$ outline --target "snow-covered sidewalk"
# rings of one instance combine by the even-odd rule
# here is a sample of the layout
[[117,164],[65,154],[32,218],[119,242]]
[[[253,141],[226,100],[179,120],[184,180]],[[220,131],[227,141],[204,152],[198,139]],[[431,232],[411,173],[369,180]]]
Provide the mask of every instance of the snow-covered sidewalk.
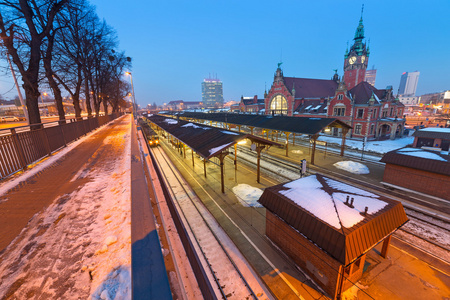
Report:
[[[43,299],[131,299],[131,277],[130,162],[130,117],[126,116],[114,122],[114,126],[105,126],[86,136],[27,173],[23,176],[30,176],[57,161],[63,166],[65,157],[78,154],[76,146],[82,143],[98,143],[98,148],[90,159],[77,171],[67,164],[67,171],[74,174],[70,182],[77,186],[71,193],[62,194],[43,210],[35,214],[19,235],[0,255],[0,299],[9,298],[26,299],[30,298]],[[13,185],[21,182],[21,176],[0,187],[0,194],[6,194]],[[46,176],[44,171],[40,176]]]

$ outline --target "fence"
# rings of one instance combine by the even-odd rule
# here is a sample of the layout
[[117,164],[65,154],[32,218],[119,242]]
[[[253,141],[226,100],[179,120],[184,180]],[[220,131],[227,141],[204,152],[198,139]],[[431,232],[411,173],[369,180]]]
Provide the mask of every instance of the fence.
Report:
[[54,123],[59,125],[54,126],[50,123],[43,124],[42,128],[37,130],[30,130],[30,126],[25,126],[8,129],[9,133],[0,136],[0,181],[9,176],[21,170],[25,170],[29,165],[49,155],[91,131],[117,118],[123,114],[115,113],[110,115],[76,121],[72,120],[63,124]]

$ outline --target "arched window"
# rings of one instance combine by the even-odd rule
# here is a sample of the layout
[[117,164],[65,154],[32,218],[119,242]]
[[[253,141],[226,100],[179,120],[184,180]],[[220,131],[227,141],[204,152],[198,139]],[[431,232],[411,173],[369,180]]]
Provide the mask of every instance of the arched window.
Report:
[[270,110],[275,114],[287,114],[287,102],[285,97],[281,95],[275,95],[277,96],[273,97],[270,103]]

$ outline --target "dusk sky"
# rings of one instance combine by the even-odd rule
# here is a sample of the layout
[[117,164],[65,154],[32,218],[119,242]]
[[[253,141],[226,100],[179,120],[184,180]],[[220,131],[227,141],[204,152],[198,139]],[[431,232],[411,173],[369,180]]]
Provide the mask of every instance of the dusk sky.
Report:
[[[450,1],[344,1],[196,1],[96,0],[90,2],[97,7],[97,14],[116,30],[120,41],[120,48],[133,58],[132,73],[137,102],[141,105],[153,103],[162,104],[174,100],[201,101],[201,82],[210,75],[223,81],[224,101],[239,101],[241,96],[263,96],[265,87],[270,88],[278,62],[283,61],[282,68],[285,76],[324,79],[331,79],[335,68],[342,77],[344,58],[347,42],[351,45],[361,14],[361,6],[364,2],[363,21],[366,41],[370,40],[369,70],[373,65],[377,70],[376,87],[381,89],[391,84],[397,93],[401,74],[406,71],[420,71],[417,95],[450,89],[450,23],[448,17],[450,10]],[[13,81],[2,68],[0,75],[0,93],[4,93],[11,88]],[[3,96],[9,98],[17,93],[13,90]]]

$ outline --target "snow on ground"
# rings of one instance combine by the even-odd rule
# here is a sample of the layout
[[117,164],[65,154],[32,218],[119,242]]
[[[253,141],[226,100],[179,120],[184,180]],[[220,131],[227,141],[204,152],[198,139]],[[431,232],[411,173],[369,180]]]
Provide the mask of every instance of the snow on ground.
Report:
[[347,171],[351,173],[358,174],[369,174],[370,172],[367,166],[363,164],[357,162],[351,161],[341,161],[334,164],[333,164],[336,168],[341,169]]
[[81,143],[87,138],[91,136],[104,127],[100,127],[88,134],[83,138],[81,138],[71,143],[64,148],[48,157],[29,166],[26,171],[20,171],[13,175],[10,179],[0,183],[0,196],[1,196],[16,186],[21,182],[25,181],[28,179],[51,165],[60,158],[64,156]]
[[251,186],[247,184],[238,184],[232,188],[233,192],[236,196],[242,205],[246,207],[262,207],[262,205],[257,202],[262,194],[263,192],[261,189]]
[[[71,194],[63,195],[43,211],[35,215],[24,229],[0,257],[0,264],[0,299],[13,287],[17,288],[14,292],[14,296],[23,299],[31,296],[48,299],[131,299],[131,255],[130,166],[130,124],[128,123],[107,138],[107,145],[110,155],[92,169],[86,170],[82,180],[88,180]],[[55,155],[47,160],[47,165],[62,156],[61,151],[59,156]],[[77,142],[88,142],[92,134]],[[77,146],[72,143],[71,148]]]
[[[404,147],[408,145],[412,145],[415,137],[406,137],[398,138],[394,140],[374,141],[368,141],[363,149],[368,152],[373,152],[383,154],[388,152],[394,150]],[[350,139],[346,139],[345,143],[347,147],[354,149],[362,150],[363,146],[363,142],[362,139],[358,140]],[[318,140],[322,141],[326,141],[328,143],[332,144],[341,145],[342,138],[321,135]]]

